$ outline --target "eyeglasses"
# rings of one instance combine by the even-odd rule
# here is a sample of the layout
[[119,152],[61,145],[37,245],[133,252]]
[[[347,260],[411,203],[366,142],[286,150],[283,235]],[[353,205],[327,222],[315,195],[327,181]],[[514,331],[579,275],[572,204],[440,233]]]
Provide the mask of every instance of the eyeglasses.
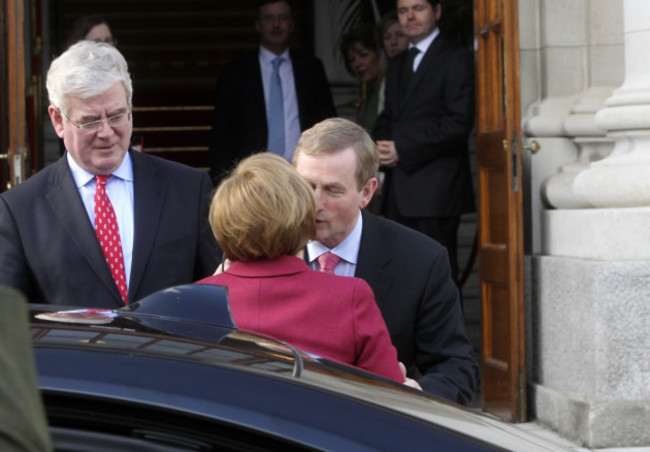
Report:
[[[97,133],[102,130],[105,120],[103,119],[82,124],[78,125],[73,122],[66,114],[61,111],[61,113],[68,121],[73,126],[87,134]],[[131,117],[131,112],[126,113],[121,113],[108,118],[106,118],[106,122],[113,128],[122,126],[126,124],[130,121]]]

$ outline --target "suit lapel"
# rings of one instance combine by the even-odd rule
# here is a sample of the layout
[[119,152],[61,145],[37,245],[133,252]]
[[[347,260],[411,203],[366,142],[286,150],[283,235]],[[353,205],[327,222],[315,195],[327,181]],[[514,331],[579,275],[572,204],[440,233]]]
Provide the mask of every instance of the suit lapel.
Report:
[[159,220],[164,202],[165,183],[156,176],[158,172],[153,164],[143,161],[145,157],[137,152],[130,151],[133,167],[134,191],[134,238],[132,264],[128,294],[130,302],[137,291],[154,245],[154,241],[159,227]]
[[[253,91],[251,97],[253,105],[249,106],[255,115],[259,115],[260,121],[251,121],[251,123],[264,124],[264,130],[257,131],[260,135],[266,137],[268,133],[268,128],[266,112],[266,102],[264,96],[264,89],[262,77],[262,73],[259,58],[259,51],[250,54],[250,58],[248,62],[249,71],[247,71],[252,79],[252,83],[244,86],[251,86]],[[266,144],[266,139],[264,141]]]
[[[439,34],[430,45],[422,59],[415,73],[414,73],[406,93],[401,96],[401,100],[397,114],[398,117],[399,115],[408,103],[409,99],[417,92],[417,87],[425,74],[428,72],[429,68],[440,52],[443,45],[444,45],[444,38]],[[400,67],[407,63],[405,55],[402,59]]]
[[90,268],[96,273],[98,277],[114,297],[122,304],[120,295],[109,269],[95,233],[94,228],[90,221],[67,163],[65,155],[54,164],[54,170],[49,185],[45,190],[45,196],[63,229],[69,236],[70,240],[77,248],[79,252],[86,260]]
[[362,234],[355,276],[365,280],[370,285],[373,290],[377,304],[381,310],[386,300],[386,296],[391,286],[394,275],[389,269],[389,265],[392,258],[389,254],[385,252],[385,248],[382,243],[382,238],[377,226],[376,218],[362,210],[363,219]]

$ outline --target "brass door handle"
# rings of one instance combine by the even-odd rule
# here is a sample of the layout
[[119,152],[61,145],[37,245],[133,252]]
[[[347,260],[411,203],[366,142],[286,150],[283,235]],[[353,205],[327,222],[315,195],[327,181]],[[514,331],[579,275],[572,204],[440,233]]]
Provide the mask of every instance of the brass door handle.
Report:
[[523,150],[528,150],[533,155],[537,154],[541,149],[541,145],[535,140],[531,140],[528,145],[523,147]]

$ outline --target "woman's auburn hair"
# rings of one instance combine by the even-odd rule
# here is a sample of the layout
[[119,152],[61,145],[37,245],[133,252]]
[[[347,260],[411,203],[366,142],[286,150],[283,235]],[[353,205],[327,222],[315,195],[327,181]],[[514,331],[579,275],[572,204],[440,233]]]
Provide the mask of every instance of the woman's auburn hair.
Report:
[[219,186],[212,200],[209,215],[209,219],[213,233],[228,259],[235,261],[249,261],[267,258],[272,259],[284,254],[293,255],[316,235],[315,217],[316,213],[314,193],[310,186],[285,159],[274,154],[264,152],[245,158]]

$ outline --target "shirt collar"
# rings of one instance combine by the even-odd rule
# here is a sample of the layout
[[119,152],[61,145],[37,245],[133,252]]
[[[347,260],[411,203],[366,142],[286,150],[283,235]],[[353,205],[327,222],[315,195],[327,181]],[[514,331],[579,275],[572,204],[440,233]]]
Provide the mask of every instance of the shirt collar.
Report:
[[415,45],[409,43],[409,49],[413,47],[417,47],[421,54],[424,55],[427,51],[431,44],[436,38],[440,33],[439,28],[435,28],[433,32],[417,44]]
[[[95,178],[95,174],[93,174],[80,167],[72,157],[69,152],[66,152],[66,158],[77,188],[84,186]],[[129,152],[127,152],[121,164],[116,171],[113,172],[112,175],[127,181],[133,181],[133,171],[131,157]]]
[[340,243],[335,247],[331,249],[317,241],[310,241],[307,245],[309,260],[311,263],[321,255],[329,251],[335,254],[347,262],[356,265],[360,246],[363,220],[360,211],[359,213],[357,221],[351,233]]
[[268,65],[272,65],[272,60],[279,56],[284,58],[286,62],[287,61],[291,61],[288,47],[281,55],[277,55],[260,45],[259,56],[260,60],[263,64]]

